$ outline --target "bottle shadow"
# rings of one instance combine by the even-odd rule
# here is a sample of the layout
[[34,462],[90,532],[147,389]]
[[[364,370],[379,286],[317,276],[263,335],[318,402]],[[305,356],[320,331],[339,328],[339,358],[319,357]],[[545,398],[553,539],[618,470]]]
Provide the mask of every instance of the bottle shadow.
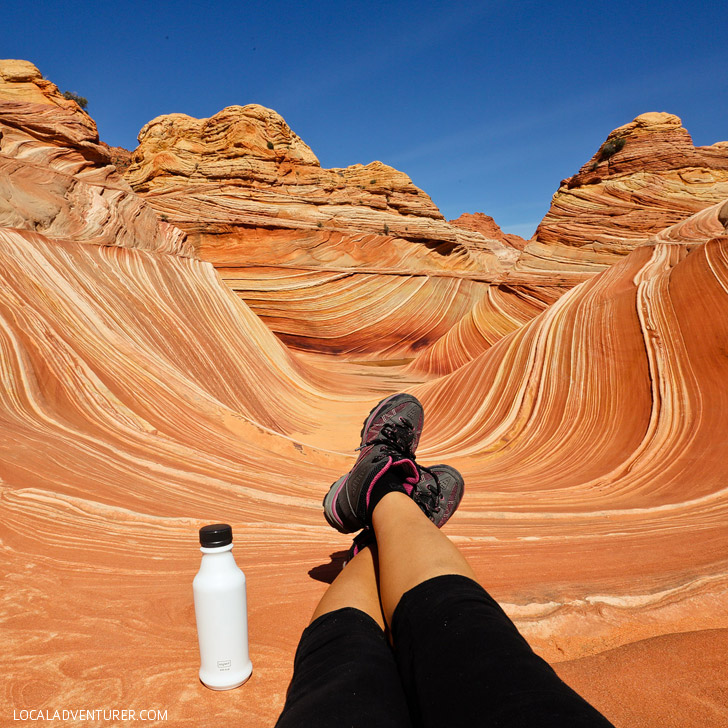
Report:
[[330,585],[342,570],[348,553],[347,549],[330,554],[330,563],[319,565],[312,568],[308,571],[309,576],[313,579]]

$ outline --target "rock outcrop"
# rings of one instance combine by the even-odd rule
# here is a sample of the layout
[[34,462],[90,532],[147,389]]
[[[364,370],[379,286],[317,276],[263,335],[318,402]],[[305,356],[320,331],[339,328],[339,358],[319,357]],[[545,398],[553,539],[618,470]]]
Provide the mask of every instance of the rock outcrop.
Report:
[[612,131],[591,159],[572,177],[563,181],[535,235],[537,241],[546,245],[571,246],[591,251],[624,254],[638,245],[648,242],[652,236],[708,206],[728,198],[728,142],[721,142],[705,147],[695,147],[689,134],[678,117],[667,113],[644,113],[629,123]]
[[356,358],[408,359],[441,337],[469,311],[472,301],[484,296],[490,282],[499,279],[518,257],[518,246],[494,225],[449,224],[428,196],[403,173],[379,162],[338,169],[322,169],[316,156],[276,112],[257,105],[230,107],[205,120],[176,114],[156,118],[143,128],[126,177],[134,189],[164,218],[184,230],[199,256],[215,265],[224,281],[288,344],[302,350],[331,352]]
[[[178,113],[152,119],[139,133],[139,142],[126,176],[135,191],[142,195],[163,215],[186,230],[201,257],[211,257],[216,264],[265,265],[273,259],[290,264],[319,264],[322,259],[352,256],[349,266],[391,270],[393,266],[436,270],[498,268],[498,263],[515,259],[512,250],[499,241],[449,225],[427,195],[413,184],[408,176],[380,162],[337,169],[322,169],[316,156],[276,112],[258,105],[228,107],[209,119],[196,119]],[[252,230],[269,245],[250,245],[246,234]],[[385,257],[377,244],[386,241],[388,249]],[[299,241],[302,232],[307,234],[302,246]],[[267,239],[267,231],[280,233]],[[346,235],[354,235],[355,241],[346,241]]]
[[[532,638],[541,633],[546,623],[580,622],[598,602],[600,615],[615,627],[626,608],[633,617],[610,634],[611,647],[656,636],[647,625],[658,623],[669,611],[677,621],[708,617],[700,630],[717,618],[723,629],[726,625],[709,604],[726,583],[725,561],[714,559],[720,525],[699,535],[686,524],[708,508],[714,517],[728,507],[723,481],[725,446],[712,440],[728,423],[724,401],[728,362],[714,347],[728,335],[726,317],[714,313],[727,305],[728,237],[722,236],[692,249],[666,242],[642,247],[604,273],[568,292],[543,313],[456,372],[414,390],[433,414],[429,438],[422,438],[420,455],[446,457],[467,468],[478,487],[469,502],[487,518],[468,515],[469,537],[500,532],[493,515],[506,510],[509,537],[521,541],[509,578],[561,586],[570,593],[568,571],[586,558],[596,538],[603,567],[593,593],[607,594],[625,573],[646,569],[646,556],[658,530],[674,556],[660,555],[664,570],[647,578],[651,586],[639,595],[550,600],[535,615]],[[598,627],[590,636],[601,643],[606,634]],[[537,563],[542,576],[523,577]],[[606,418],[600,406],[608,401],[614,408]],[[689,549],[675,546],[680,537],[688,540]],[[565,634],[558,648],[570,652]]]
[[[291,352],[195,251],[172,224],[158,219],[152,190],[143,199],[126,187],[82,111],[54,101],[56,93],[25,65],[24,76],[0,63],[0,76],[15,78],[0,94],[2,186],[0,190],[0,504],[0,560],[7,587],[1,596],[4,648],[0,662],[13,710],[112,706],[167,710],[167,723],[184,726],[241,719],[254,728],[272,725],[283,704],[298,638],[328,581],[335,575],[350,541],[324,524],[320,503],[331,482],[354,462],[361,420],[380,396],[406,388],[424,401],[427,414],[418,460],[453,463],[466,475],[466,498],[445,529],[537,651],[617,725],[696,727],[721,723],[728,628],[728,564],[724,555],[728,517],[726,426],[728,415],[728,243],[725,199],[678,222],[564,294],[568,279],[549,290],[516,267],[501,272],[509,281],[428,272],[394,276],[388,289],[386,272],[348,274],[329,329],[313,347],[345,326],[347,310],[376,310],[378,294],[400,313],[398,319],[382,315],[378,329],[386,346],[396,348],[397,336],[414,341],[462,297],[464,314],[409,367],[353,364],[322,346],[314,356]],[[253,678],[225,701],[199,684],[191,582],[199,562],[197,527],[221,519],[234,525],[237,558],[247,575]],[[450,297],[416,296],[404,283],[433,277],[455,288]],[[326,309],[299,272],[293,272],[302,311]],[[311,265],[306,276],[334,275]],[[251,277],[249,285],[265,289],[269,281]],[[292,138],[291,149],[305,157],[305,149]],[[681,680],[656,678],[679,671]],[[53,184],[37,182],[43,169]]]
[[54,84],[43,78],[34,66],[24,61],[1,61],[0,69],[0,226],[32,230],[53,238],[71,239],[80,242],[171,252],[189,255],[191,250],[182,231],[160,220],[152,208],[133,192],[114,166],[108,146],[100,144],[95,123],[74,101],[64,98]]
[[492,217],[480,212],[475,213],[463,213],[459,218],[449,221],[452,225],[476,232],[481,233],[485,238],[498,240],[519,250],[523,250],[526,244],[526,240],[517,235],[504,233]]

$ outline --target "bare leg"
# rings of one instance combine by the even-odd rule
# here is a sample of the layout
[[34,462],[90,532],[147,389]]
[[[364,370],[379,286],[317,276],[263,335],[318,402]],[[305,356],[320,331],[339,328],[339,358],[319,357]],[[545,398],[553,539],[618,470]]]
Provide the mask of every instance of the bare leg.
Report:
[[419,584],[431,578],[444,575],[455,574],[475,579],[474,572],[455,545],[429,520],[410,497],[401,492],[391,492],[384,496],[372,512],[372,523],[376,534],[380,568],[380,591],[382,608],[387,621],[390,626],[393,613],[403,594]]
[[380,627],[384,630],[384,621],[380,604],[377,574],[375,547],[369,547],[362,550],[350,561],[325,592],[314,612],[311,621],[315,621],[318,617],[341,608],[351,607],[361,610],[374,619]]
[[392,627],[393,645],[413,724],[427,727],[469,728],[485,725],[498,725],[504,728],[599,728],[612,725],[591,706],[561,681],[547,664],[535,654],[502,609],[475,581],[473,571],[455,545],[431,523],[410,497],[397,491],[385,494],[374,507],[372,521],[378,543],[381,603],[387,622]]

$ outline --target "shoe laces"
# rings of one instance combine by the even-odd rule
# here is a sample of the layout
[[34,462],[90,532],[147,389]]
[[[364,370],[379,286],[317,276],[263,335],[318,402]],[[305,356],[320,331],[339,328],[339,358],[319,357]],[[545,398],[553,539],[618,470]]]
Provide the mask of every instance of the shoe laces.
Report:
[[[420,470],[425,471],[430,474],[432,481],[427,483],[426,488],[419,488],[415,490],[416,498],[426,509],[429,514],[435,514],[440,513],[442,506],[441,504],[444,499],[444,494],[441,485],[437,476],[431,469],[425,466],[419,465]],[[422,483],[421,477],[419,482]]]
[[[372,463],[377,463],[389,457],[393,459],[398,459],[402,457],[402,452],[389,441],[379,438],[374,438],[363,446],[356,449],[359,450],[372,445],[382,445],[377,455],[372,458]],[[410,459],[414,460],[414,456]]]
[[361,446],[357,450],[376,444],[383,445],[381,456],[375,457],[375,462],[385,456],[404,454],[414,461],[415,457],[411,450],[415,434],[414,424],[406,417],[401,415],[383,424],[378,435]]

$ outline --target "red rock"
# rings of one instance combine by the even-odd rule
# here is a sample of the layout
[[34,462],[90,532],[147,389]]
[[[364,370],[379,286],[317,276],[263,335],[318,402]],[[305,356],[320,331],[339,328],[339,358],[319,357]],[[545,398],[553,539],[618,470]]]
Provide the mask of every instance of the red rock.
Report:
[[0,130],[2,134],[0,169],[4,188],[0,204],[0,226],[38,231],[51,238],[72,239],[77,242],[144,248],[188,255],[192,252],[182,231],[162,221],[148,204],[135,195],[113,165],[109,146],[100,144],[95,123],[75,102],[65,99],[54,84],[44,79],[31,63],[15,61],[0,61]]
[[[348,251],[358,256],[357,265],[381,269],[416,257],[418,267],[435,270],[474,269],[487,261],[490,268],[499,269],[499,261],[513,261],[513,252],[499,241],[449,225],[429,197],[404,174],[380,162],[337,169],[322,169],[315,155],[275,111],[256,105],[227,107],[209,119],[195,119],[178,113],[152,119],[139,133],[139,142],[126,176],[133,188],[176,224],[187,230],[203,258],[208,248],[224,248],[229,262],[238,259],[241,265],[268,263],[273,257],[286,259],[297,250],[296,241],[302,232],[311,233],[319,245],[328,248],[327,239],[337,233],[336,244],[341,247],[347,234],[354,234],[359,242]],[[362,234],[386,239],[393,250],[384,262],[360,243]],[[259,245],[252,251],[246,236],[251,230],[263,241],[269,230],[290,232],[288,238],[279,234],[270,240],[271,250]],[[319,259],[299,255],[299,263],[319,263]],[[330,255],[340,257],[342,250],[331,250]],[[221,244],[215,236],[224,236]]]
[[[131,184],[163,217],[186,231],[198,255],[214,264],[225,282],[289,345],[308,351],[325,351],[358,358],[378,357],[393,360],[410,358],[446,333],[470,308],[472,300],[515,262],[517,252],[503,235],[489,237],[471,227],[447,223],[430,198],[404,174],[379,162],[340,169],[322,169],[315,155],[275,111],[256,105],[226,108],[209,119],[195,119],[178,113],[158,118],[143,127],[126,176]],[[413,327],[413,318],[422,315],[422,321]]]
[[109,154],[111,162],[117,169],[120,174],[123,174],[131,164],[131,152],[125,148],[116,146],[114,147],[107,145],[103,142],[99,143],[106,148]]
[[504,336],[517,330],[528,321],[543,311],[565,292],[563,288],[542,286],[538,287],[498,285],[488,287],[467,313],[443,335],[411,362],[407,371],[439,376],[453,372],[491,347]]
[[[530,242],[518,264],[478,278],[461,269],[400,271],[388,285],[386,267],[367,275],[347,262],[339,279],[324,267],[258,269],[246,284],[252,290],[284,286],[319,323],[332,319],[319,341],[343,331],[348,312],[383,298],[396,313],[378,325],[385,348],[447,330],[408,371],[381,358],[362,366],[333,355],[292,353],[220,279],[212,265],[193,256],[171,224],[159,223],[148,202],[125,187],[84,116],[45,95],[28,68],[1,72],[23,87],[2,104],[0,215],[0,420],[4,437],[0,444],[1,562],[7,585],[2,600],[6,701],[15,709],[87,706],[166,710],[170,726],[236,721],[255,727],[272,725],[283,703],[297,640],[325,586],[308,575],[314,566],[331,577],[349,540],[323,523],[320,502],[330,483],[353,462],[362,417],[383,394],[405,388],[419,395],[428,409],[419,460],[452,462],[466,475],[466,499],[445,530],[469,558],[479,579],[502,604],[537,651],[617,725],[703,727],[723,718],[728,573],[725,565],[728,380],[728,244],[725,200],[678,222],[608,267],[607,259],[568,258],[567,247]],[[234,525],[237,559],[248,575],[253,678],[242,688],[221,696],[199,685],[191,582],[198,565],[197,527],[221,519]],[[340,286],[332,301],[309,295],[320,285]],[[402,286],[438,279],[429,297]],[[465,312],[454,327],[438,323],[459,305]],[[336,266],[336,238],[324,247],[327,266]],[[322,253],[312,244],[303,257]]]
[[551,208],[537,229],[535,236],[539,243],[572,246],[592,251],[624,254],[667,227],[687,218],[704,208],[728,198],[728,141],[705,147],[694,147],[690,136],[677,116],[665,113],[646,113],[610,133],[605,142],[590,160],[572,177],[564,181],[552,201]]
[[517,235],[504,233],[495,221],[494,218],[483,213],[463,213],[459,218],[450,221],[451,224],[466,229],[481,233],[484,237],[495,239],[512,246],[519,250],[523,250],[526,244],[525,240]]
[[558,663],[555,667],[558,675],[578,691],[589,690],[591,703],[608,715],[616,726],[638,726],[642,728],[682,728],[686,725],[719,726],[725,721],[725,707],[728,702],[728,692],[725,685],[716,685],[712,676],[723,675],[728,671],[728,630],[705,630],[666,635],[634,643],[586,658]]

